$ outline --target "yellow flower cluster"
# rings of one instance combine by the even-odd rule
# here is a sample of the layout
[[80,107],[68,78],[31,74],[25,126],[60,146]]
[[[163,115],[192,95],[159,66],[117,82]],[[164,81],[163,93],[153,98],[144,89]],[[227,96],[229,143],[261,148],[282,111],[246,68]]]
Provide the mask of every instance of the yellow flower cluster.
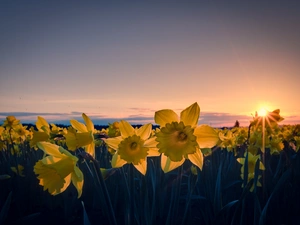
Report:
[[[246,145],[248,157],[248,181],[254,178],[255,173],[254,169],[256,161],[259,160],[263,141],[266,148],[270,149],[270,154],[279,154],[284,147],[283,141],[287,141],[294,150],[298,152],[300,145],[300,126],[286,126],[280,127],[276,124],[284,119],[279,115],[280,110],[275,110],[266,116],[267,120],[266,131],[262,126],[262,117],[255,116],[251,122],[249,129],[244,127],[237,127],[230,129],[218,129],[205,125],[197,125],[200,114],[200,108],[197,101],[186,108],[178,115],[171,109],[164,109],[155,112],[154,121],[161,127],[154,130],[151,124],[146,124],[137,129],[124,120],[114,122],[106,129],[96,130],[92,121],[86,114],[82,114],[84,123],[74,120],[70,120],[71,127],[61,128],[53,124],[49,124],[43,117],[37,116],[36,126],[37,130],[24,126],[13,116],[8,116],[0,128],[0,151],[7,151],[10,145],[11,154],[21,154],[18,146],[26,141],[30,143],[30,147],[36,150],[41,149],[44,153],[44,157],[35,164],[34,169],[41,186],[51,194],[56,195],[63,192],[71,183],[76,187],[79,198],[82,194],[83,180],[83,174],[78,165],[78,152],[86,152],[90,157],[95,158],[95,147],[100,144],[105,144],[112,155],[111,166],[115,168],[121,167],[126,164],[132,164],[141,174],[147,175],[147,157],[160,157],[161,170],[166,173],[178,168],[188,159],[193,165],[192,170],[195,175],[197,173],[196,166],[201,170],[203,166],[204,157],[212,153],[211,148],[218,147],[237,154],[239,149]],[[245,158],[238,158],[237,161],[242,165],[240,178],[244,179]],[[18,165],[11,168],[17,175],[22,176],[23,165]],[[264,170],[264,166],[260,160],[259,170]],[[262,141],[262,132],[266,132],[265,139]],[[262,185],[258,180],[258,186]]]

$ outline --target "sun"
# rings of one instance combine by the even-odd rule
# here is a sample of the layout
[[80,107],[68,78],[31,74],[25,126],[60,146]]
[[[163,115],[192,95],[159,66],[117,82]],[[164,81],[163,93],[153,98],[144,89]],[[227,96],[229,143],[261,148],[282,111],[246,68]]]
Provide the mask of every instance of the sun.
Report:
[[258,115],[259,116],[264,117],[268,114],[268,110],[264,109],[266,108],[261,108],[260,110],[259,108]]

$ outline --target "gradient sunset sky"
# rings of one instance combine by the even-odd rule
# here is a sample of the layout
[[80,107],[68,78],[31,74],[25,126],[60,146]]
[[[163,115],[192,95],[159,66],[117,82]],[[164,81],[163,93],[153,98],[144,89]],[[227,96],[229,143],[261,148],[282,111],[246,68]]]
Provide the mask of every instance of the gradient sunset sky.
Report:
[[229,1],[167,1],[110,1],[93,3],[86,1],[8,1],[2,0],[0,7],[0,125],[7,115],[14,115],[24,123],[36,121],[38,115],[43,116],[48,122],[67,123],[71,119],[80,119],[82,113],[86,113],[95,124],[107,124],[123,118],[133,124],[153,123],[154,112],[163,109],[172,109],[177,113],[197,101],[201,109],[199,123],[215,126],[232,126],[237,119],[244,126],[248,126],[253,114],[264,105],[268,110],[281,109],[281,115],[286,119],[280,124],[293,124],[300,123],[300,9],[298,1]]

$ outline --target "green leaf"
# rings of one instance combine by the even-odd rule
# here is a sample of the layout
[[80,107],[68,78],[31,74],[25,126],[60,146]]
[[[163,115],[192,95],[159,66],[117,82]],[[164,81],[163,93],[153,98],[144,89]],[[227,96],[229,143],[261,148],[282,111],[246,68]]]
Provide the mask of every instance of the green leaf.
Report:
[[222,166],[223,165],[222,160],[219,166],[216,182],[215,189],[214,202],[214,206],[215,214],[216,214],[220,211],[222,207],[222,203],[221,198],[222,198],[221,193],[221,182]]
[[91,225],[91,223],[90,222],[87,214],[84,206],[84,202],[82,201],[81,201],[83,209],[83,225]]
[[244,166],[244,186],[243,184],[245,190],[246,187],[248,182],[248,150],[245,157]]
[[12,191],[11,191],[8,196],[1,210],[0,215],[0,224],[3,224],[6,218],[7,214],[8,213],[11,202],[12,195]]
[[262,225],[266,224],[266,222],[267,210],[272,198],[279,190],[283,188],[284,184],[286,184],[286,181],[290,178],[291,174],[291,168],[288,169],[288,170],[284,172],[284,173],[281,177],[273,190],[273,191],[270,196],[262,212],[260,217],[259,224]]

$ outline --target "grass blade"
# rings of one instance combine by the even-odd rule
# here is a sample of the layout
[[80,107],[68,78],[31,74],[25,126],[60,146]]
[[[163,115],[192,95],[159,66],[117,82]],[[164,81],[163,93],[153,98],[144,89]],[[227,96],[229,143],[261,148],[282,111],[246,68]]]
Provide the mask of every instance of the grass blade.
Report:
[[85,202],[81,201],[83,210],[83,225],[91,225],[91,224],[89,220],[88,216],[85,209],[84,203]]
[[5,220],[8,213],[11,202],[12,195],[12,191],[11,191],[8,196],[1,210],[0,215],[0,224],[3,224]]

